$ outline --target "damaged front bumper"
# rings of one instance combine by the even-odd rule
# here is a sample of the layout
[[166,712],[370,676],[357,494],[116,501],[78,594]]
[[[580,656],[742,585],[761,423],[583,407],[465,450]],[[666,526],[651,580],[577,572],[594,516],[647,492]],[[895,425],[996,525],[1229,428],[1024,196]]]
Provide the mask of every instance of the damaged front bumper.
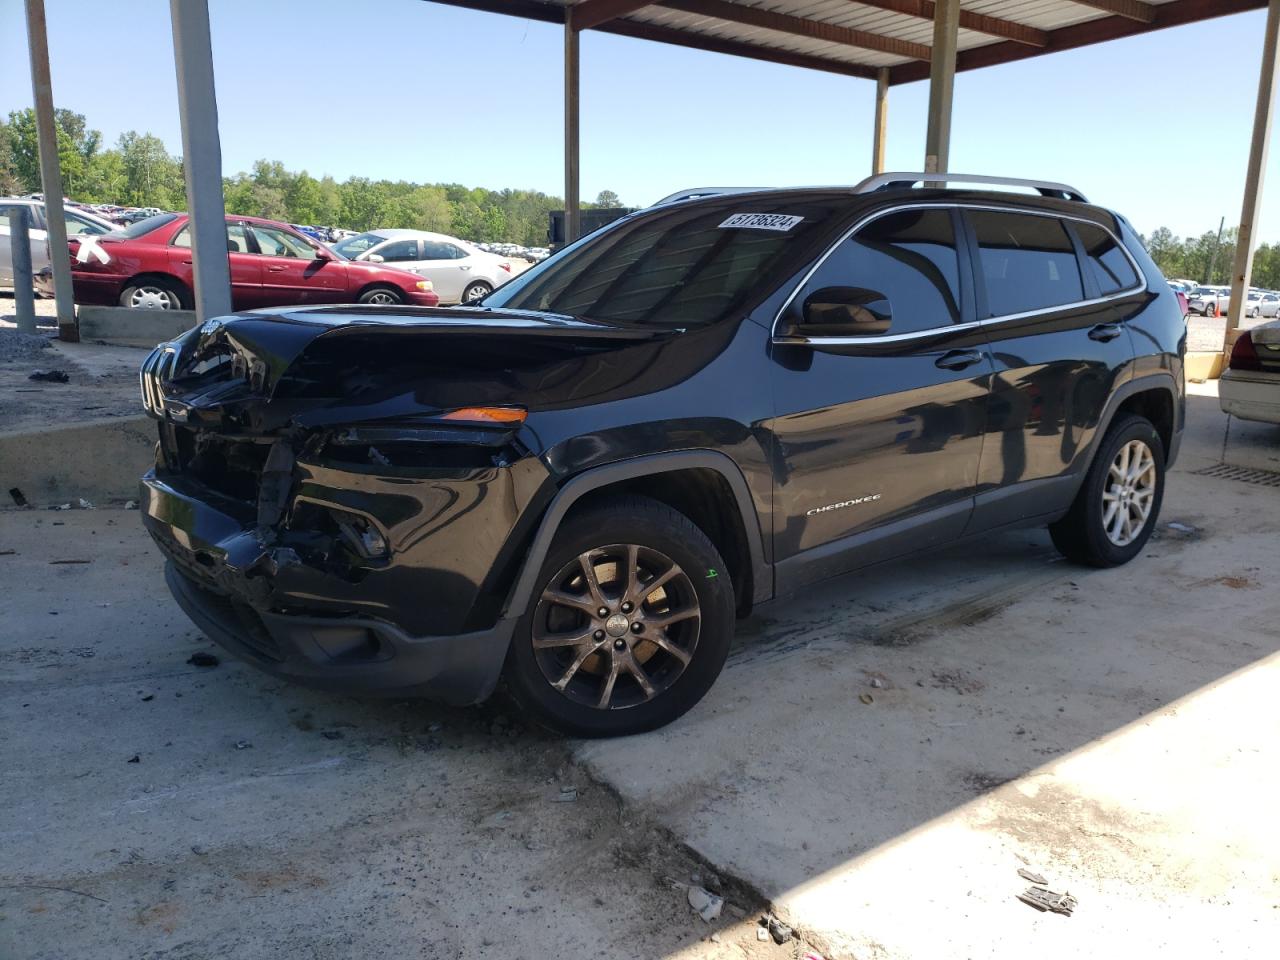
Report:
[[142,480],[142,509],[145,526],[166,556],[166,582],[179,605],[198,626],[228,651],[269,673],[305,685],[344,692],[396,696],[424,696],[460,705],[483,701],[496,686],[514,627],[514,620],[498,618],[491,628],[448,635],[416,635],[387,617],[369,614],[370,609],[394,616],[395,610],[381,603],[354,604],[345,611],[333,598],[351,594],[353,584],[336,573],[303,559],[315,545],[315,534],[299,535],[295,544],[288,533],[268,532],[238,511],[233,500],[221,504],[204,489],[190,488],[182,476],[160,476],[153,470]]

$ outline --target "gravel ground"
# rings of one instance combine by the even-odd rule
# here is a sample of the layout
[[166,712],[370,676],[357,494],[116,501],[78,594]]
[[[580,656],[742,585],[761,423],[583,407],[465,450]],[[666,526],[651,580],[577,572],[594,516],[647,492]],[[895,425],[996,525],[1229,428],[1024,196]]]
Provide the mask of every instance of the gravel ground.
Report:
[[51,357],[48,333],[26,334],[10,328],[0,328],[0,363],[40,363],[47,360]]

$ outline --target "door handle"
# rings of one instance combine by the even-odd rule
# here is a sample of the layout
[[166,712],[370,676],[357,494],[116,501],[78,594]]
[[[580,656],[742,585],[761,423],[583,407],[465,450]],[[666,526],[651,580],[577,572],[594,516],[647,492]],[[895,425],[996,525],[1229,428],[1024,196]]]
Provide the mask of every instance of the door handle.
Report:
[[940,357],[935,361],[935,365],[942,369],[961,370],[982,361],[984,355],[977,351],[953,350]]
[[192,265],[193,261],[189,259],[182,261],[182,264],[187,265]]
[[1105,323],[1094,326],[1089,332],[1088,335],[1090,339],[1101,342],[1107,342],[1119,337],[1123,332],[1121,326],[1115,323]]
[[268,266],[267,268],[268,272],[283,272],[284,268],[280,266]]

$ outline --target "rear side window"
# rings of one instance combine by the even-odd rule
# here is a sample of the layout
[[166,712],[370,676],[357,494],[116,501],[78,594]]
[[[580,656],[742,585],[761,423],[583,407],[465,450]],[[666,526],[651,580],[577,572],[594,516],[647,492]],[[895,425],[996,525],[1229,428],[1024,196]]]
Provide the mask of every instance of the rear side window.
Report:
[[419,260],[418,240],[410,239],[388,243],[378,248],[374,252],[382,257],[384,262],[409,262]]
[[958,259],[952,215],[945,209],[899,211],[876,219],[838,246],[810,279],[796,301],[801,304],[809,294],[825,287],[852,287],[873,290],[888,300],[893,313],[889,334],[914,333],[947,326],[960,320]]
[[1124,252],[1110,233],[1099,226],[1077,222],[1073,224],[1084,248],[1086,269],[1090,272],[1097,284],[1100,295],[1104,296],[1134,287],[1138,282],[1138,276]]
[[1083,284],[1073,245],[1063,223],[1055,217],[988,211],[968,211],[977,237],[979,256],[987,294],[987,316],[1005,316],[1077,302],[1084,299]]

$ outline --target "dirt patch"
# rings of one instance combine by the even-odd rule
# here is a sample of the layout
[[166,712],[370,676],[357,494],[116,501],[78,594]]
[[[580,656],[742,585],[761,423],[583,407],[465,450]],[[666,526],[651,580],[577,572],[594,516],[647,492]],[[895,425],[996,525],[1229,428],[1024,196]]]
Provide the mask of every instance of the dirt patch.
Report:
[[930,675],[929,685],[939,689],[946,689],[962,695],[977,693],[985,688],[984,683],[961,669],[953,669],[951,670],[933,670]]

